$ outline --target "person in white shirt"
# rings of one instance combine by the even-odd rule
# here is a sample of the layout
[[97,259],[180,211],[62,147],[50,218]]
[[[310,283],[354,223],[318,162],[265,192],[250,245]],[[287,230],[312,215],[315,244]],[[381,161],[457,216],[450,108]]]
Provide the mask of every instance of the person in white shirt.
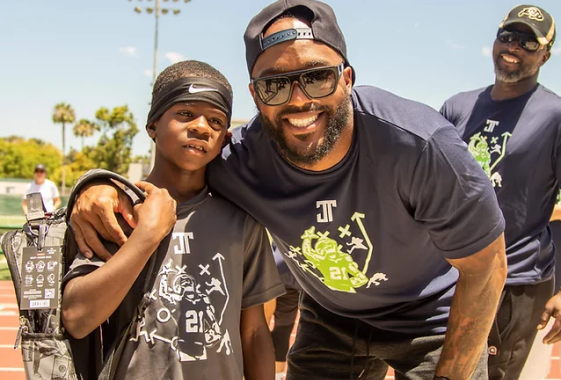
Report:
[[34,180],[27,186],[25,195],[23,196],[22,209],[25,215],[27,215],[27,194],[40,192],[42,197],[46,212],[51,212],[60,207],[61,203],[60,195],[57,186],[50,180],[46,179],[47,173],[45,165],[39,164],[35,166],[34,175]]

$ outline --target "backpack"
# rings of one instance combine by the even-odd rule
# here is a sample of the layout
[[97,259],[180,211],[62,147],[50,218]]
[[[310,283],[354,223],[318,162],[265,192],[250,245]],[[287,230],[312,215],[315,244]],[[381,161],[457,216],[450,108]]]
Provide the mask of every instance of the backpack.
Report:
[[[78,194],[84,186],[92,181],[116,181],[127,187],[129,196],[143,201],[145,197],[144,193],[126,179],[112,172],[98,169],[86,172],[72,190],[67,207],[58,209],[51,214],[46,214],[40,193],[27,194],[28,206],[27,221],[21,229],[8,232],[0,237],[0,243],[8,264],[18,303],[20,325],[16,338],[14,349],[20,345],[27,379],[62,380],[82,380],[95,379],[104,368],[103,346],[111,342],[102,341],[102,332],[100,327],[84,339],[76,340],[65,332],[61,319],[62,279],[78,250],[71,228],[67,228],[70,215]],[[113,351],[109,356],[113,362],[119,360]],[[112,342],[118,347],[118,342]]]

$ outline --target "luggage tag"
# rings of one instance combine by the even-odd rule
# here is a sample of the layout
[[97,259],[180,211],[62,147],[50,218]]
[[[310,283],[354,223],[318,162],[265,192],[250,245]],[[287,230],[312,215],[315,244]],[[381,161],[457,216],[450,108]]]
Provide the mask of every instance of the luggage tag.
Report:
[[36,247],[29,247],[23,248],[22,255],[21,280],[21,289],[20,310],[26,310],[57,309],[59,296],[58,291],[60,288],[60,276],[61,248],[59,247],[46,246],[39,252]]

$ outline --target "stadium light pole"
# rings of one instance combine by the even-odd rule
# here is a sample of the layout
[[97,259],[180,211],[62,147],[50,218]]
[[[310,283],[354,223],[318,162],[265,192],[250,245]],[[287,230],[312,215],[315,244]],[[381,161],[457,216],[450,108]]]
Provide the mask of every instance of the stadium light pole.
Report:
[[[153,76],[152,87],[156,81],[157,75],[158,46],[159,18],[161,14],[165,15],[170,13],[174,15],[178,15],[180,13],[180,9],[176,8],[172,9],[171,8],[161,7],[161,0],[155,0],[155,7],[145,7],[144,12],[150,14],[154,14],[155,18],[154,52],[153,72]],[[156,151],[154,142],[152,142],[151,147],[150,170],[153,168],[155,160],[155,153]],[[134,11],[140,15],[143,11],[143,7],[135,7]],[[190,2],[190,0],[182,0],[186,3]],[[171,0],[164,0],[163,0],[165,3]],[[177,2],[180,0],[172,0],[173,2]],[[146,1],[150,2],[153,0],[148,0]]]

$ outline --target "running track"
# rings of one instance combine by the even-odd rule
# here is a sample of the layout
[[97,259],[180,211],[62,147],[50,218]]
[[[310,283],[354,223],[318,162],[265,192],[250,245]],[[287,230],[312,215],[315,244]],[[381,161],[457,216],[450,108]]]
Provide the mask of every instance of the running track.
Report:
[[[14,350],[13,346],[18,328],[18,313],[14,291],[11,282],[7,281],[0,281],[0,380],[25,380],[25,375],[22,366],[21,349]],[[552,370],[547,379],[552,379],[561,380],[561,376],[560,349],[558,344],[553,348],[552,365]],[[387,380],[394,379],[392,372],[388,373]]]

